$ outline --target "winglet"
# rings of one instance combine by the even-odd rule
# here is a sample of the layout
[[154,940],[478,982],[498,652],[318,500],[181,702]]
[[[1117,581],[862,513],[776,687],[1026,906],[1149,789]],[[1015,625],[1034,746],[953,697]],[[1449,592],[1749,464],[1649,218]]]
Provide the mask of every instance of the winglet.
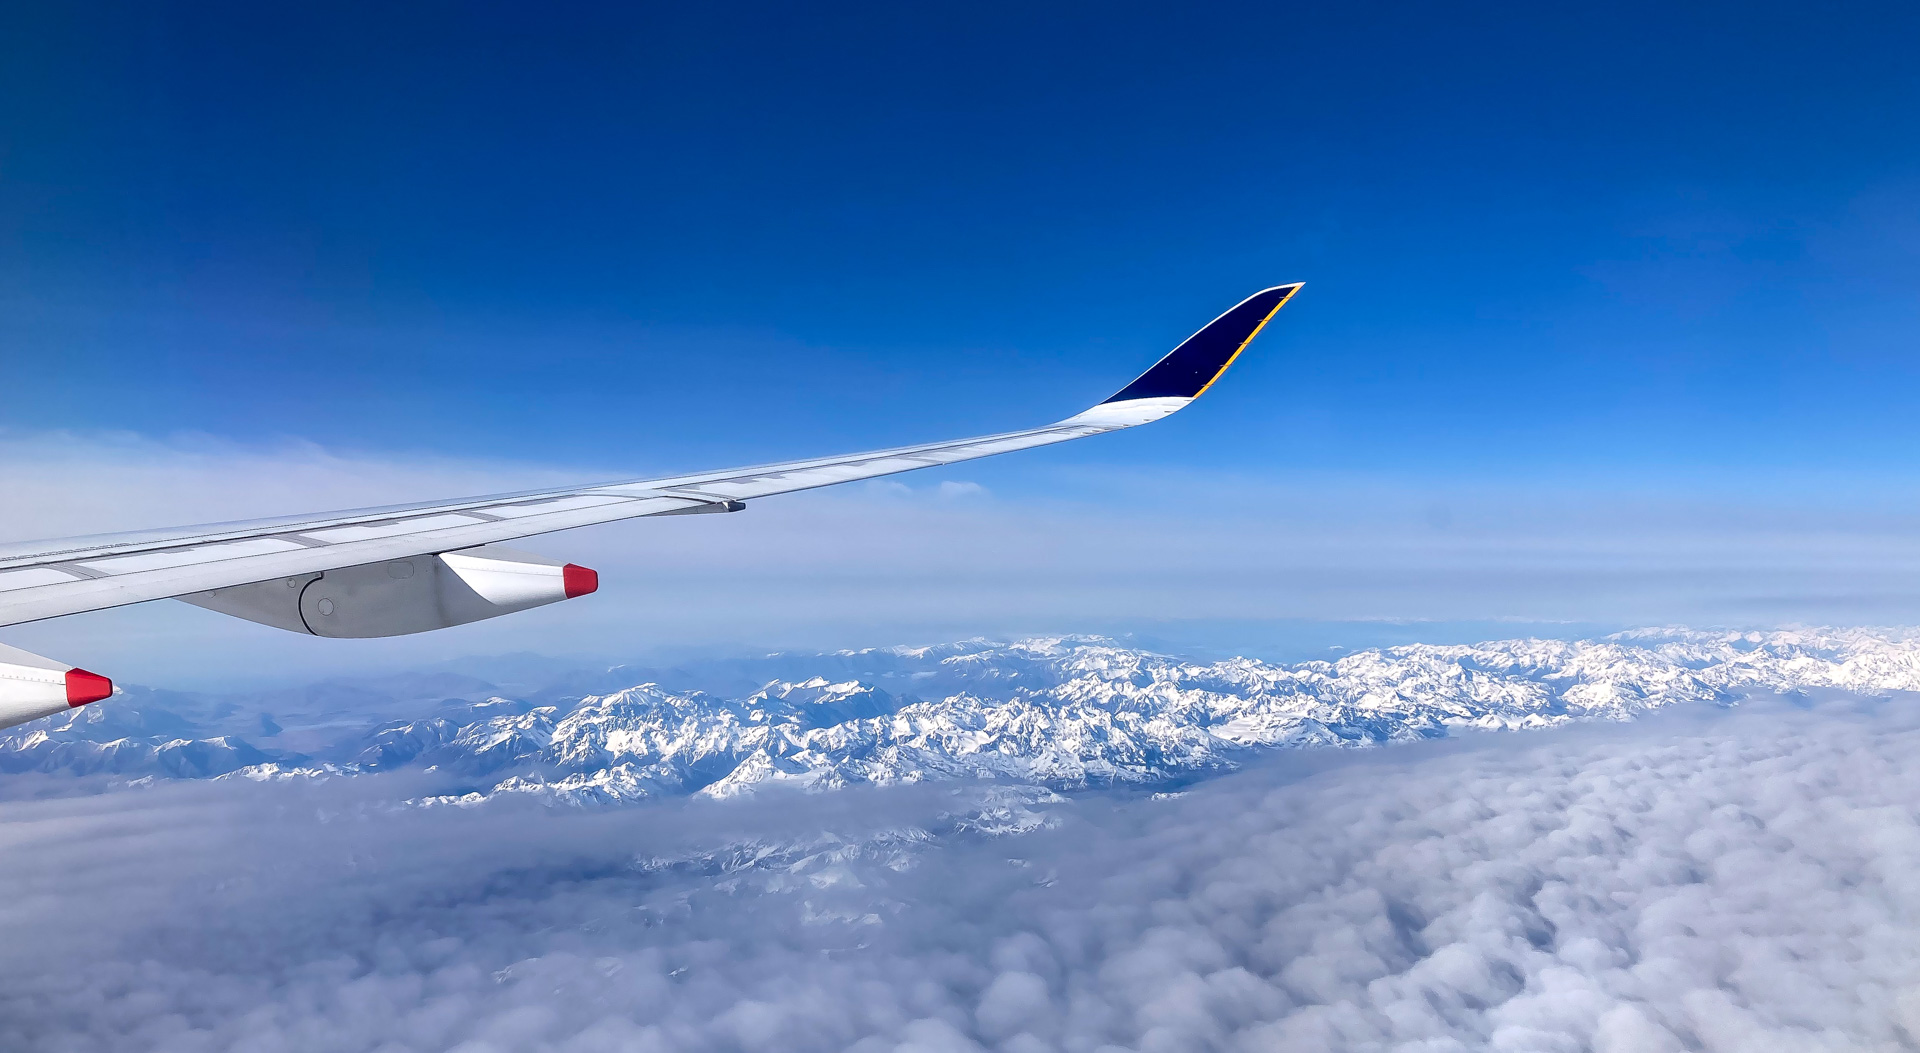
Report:
[[1261,290],[1234,306],[1187,339],[1131,383],[1101,405],[1147,399],[1174,398],[1192,400],[1212,385],[1261,329],[1304,283],[1294,283]]

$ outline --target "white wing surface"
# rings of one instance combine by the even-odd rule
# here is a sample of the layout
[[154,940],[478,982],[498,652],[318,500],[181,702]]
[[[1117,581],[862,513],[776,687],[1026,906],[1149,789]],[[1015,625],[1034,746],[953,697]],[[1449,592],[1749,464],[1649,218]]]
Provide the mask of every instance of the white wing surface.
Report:
[[[750,499],[947,464],[1075,439],[1150,422],[1182,408],[1213,382],[1300,285],[1264,289],[1223,314],[1110,399],[1078,415],[1041,428],[877,451],[672,477],[251,521],[0,546],[0,626],[176,596],[228,613],[324,635],[386,635],[390,632],[327,632],[316,626],[311,609],[283,617],[258,613],[258,603],[234,588],[283,581],[297,590],[332,573],[386,562],[400,578],[400,560],[444,555],[547,532],[641,517],[736,510]],[[463,595],[476,590],[507,612],[545,599],[500,600],[503,577],[475,571],[472,558],[493,559],[489,567],[561,573],[555,562],[490,548],[481,556],[456,561]],[[334,598],[307,598],[331,617]],[[564,596],[578,595],[577,578],[567,577]],[[447,607],[445,588],[424,602]],[[442,625],[472,618],[442,614]]]

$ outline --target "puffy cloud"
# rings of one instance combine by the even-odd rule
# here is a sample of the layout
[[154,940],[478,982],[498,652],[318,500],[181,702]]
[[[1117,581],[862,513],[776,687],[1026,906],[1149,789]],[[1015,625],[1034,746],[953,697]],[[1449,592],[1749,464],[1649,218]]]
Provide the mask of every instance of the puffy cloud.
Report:
[[[467,810],[392,807],[410,784],[394,777],[310,786],[203,784],[0,805],[0,1048],[29,1050],[972,1050],[1793,1050],[1900,1046],[1920,1038],[1920,711],[1901,699],[1676,712],[1632,725],[1416,745],[1341,756],[1291,754],[1173,796],[1087,796],[1068,801],[989,788],[920,786],[579,812],[504,802]],[[973,816],[1026,814],[1025,833],[985,837]]]

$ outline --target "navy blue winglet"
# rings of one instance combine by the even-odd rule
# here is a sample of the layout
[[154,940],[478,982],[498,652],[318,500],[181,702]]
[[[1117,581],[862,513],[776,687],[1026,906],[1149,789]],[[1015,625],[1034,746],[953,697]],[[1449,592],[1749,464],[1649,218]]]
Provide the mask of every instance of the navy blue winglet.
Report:
[[1225,370],[1266,323],[1304,283],[1295,283],[1261,290],[1227,311],[1164,356],[1159,362],[1105,402],[1110,403],[1162,397],[1195,398],[1210,386]]

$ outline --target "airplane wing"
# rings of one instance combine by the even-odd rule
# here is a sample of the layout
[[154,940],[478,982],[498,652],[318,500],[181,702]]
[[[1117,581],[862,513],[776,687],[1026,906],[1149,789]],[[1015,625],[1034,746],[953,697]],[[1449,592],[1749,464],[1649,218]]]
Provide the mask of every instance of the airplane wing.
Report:
[[[1262,290],[1226,311],[1105,402],[1054,424],[1021,431],[853,454],[645,480],[142,532],[0,545],[0,627],[170,597],[279,627],[326,636],[394,635],[469,621],[593,591],[598,579],[583,568],[492,546],[531,535],[631,518],[738,510],[746,500],[941,465],[1071,440],[1159,420],[1188,404],[1214,382],[1299,286],[1298,282]],[[0,727],[7,723],[4,703],[7,662],[0,661]]]

